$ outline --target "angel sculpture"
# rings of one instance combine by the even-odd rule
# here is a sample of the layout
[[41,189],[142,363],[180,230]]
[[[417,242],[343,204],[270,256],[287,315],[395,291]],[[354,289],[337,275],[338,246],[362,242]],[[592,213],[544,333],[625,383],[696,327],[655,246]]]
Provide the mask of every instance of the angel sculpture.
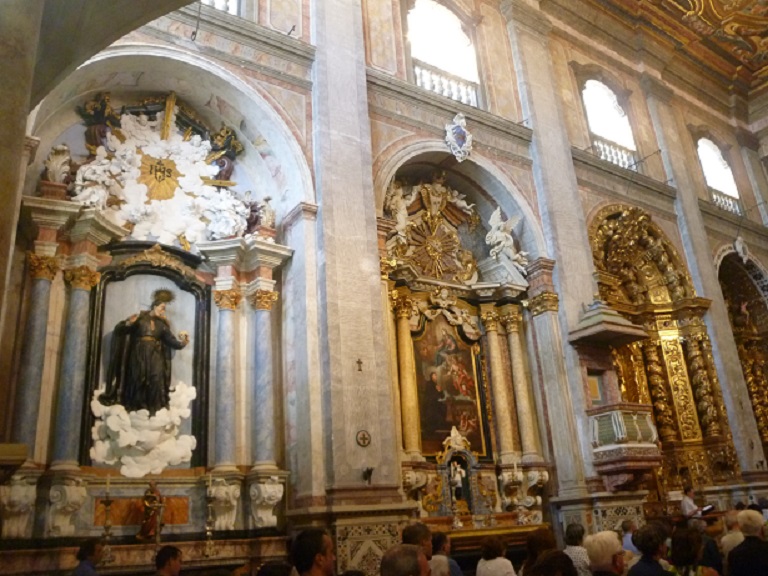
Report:
[[527,252],[515,250],[515,242],[511,232],[520,221],[522,216],[518,215],[506,221],[502,221],[501,208],[498,206],[489,219],[490,229],[486,236],[485,241],[487,245],[491,246],[490,254],[492,258],[497,259],[501,256],[506,258],[525,276],[527,272],[526,267],[528,263]]
[[402,183],[398,181],[393,181],[388,190],[385,198],[384,207],[386,212],[395,219],[396,223],[394,230],[394,234],[388,243],[388,248],[390,244],[399,245],[407,245],[407,231],[410,225],[408,215],[408,206],[412,203],[415,198],[416,192],[415,187],[412,187],[411,192],[406,195]]

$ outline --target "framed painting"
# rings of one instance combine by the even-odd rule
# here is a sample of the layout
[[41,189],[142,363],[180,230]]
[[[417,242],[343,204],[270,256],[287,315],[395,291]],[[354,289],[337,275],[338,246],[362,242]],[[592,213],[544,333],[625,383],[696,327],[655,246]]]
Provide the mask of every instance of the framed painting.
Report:
[[451,326],[441,314],[433,320],[426,322],[423,332],[414,339],[414,353],[418,391],[422,451],[423,455],[432,455],[442,451],[445,438],[449,436],[453,426],[469,440],[471,449],[482,457],[487,455],[487,421],[484,410],[485,394],[480,377],[479,360],[475,347],[462,339],[455,327]]

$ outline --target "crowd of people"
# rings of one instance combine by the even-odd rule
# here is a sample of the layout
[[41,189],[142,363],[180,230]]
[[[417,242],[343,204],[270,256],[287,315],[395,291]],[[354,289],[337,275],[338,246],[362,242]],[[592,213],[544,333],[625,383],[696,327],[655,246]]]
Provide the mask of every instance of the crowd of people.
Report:
[[[543,527],[530,533],[526,542],[526,557],[517,571],[506,555],[506,544],[499,536],[489,536],[482,541],[476,576],[768,576],[768,545],[763,534],[766,523],[762,513],[753,508],[725,513],[724,520],[726,531],[717,541],[706,533],[705,524],[694,513],[686,514],[685,525],[674,529],[662,522],[651,522],[639,528],[630,519],[622,522],[621,533],[606,530],[586,537],[583,525],[572,523],[566,527],[564,549],[559,549],[551,529]],[[447,533],[431,531],[424,523],[414,523],[404,528],[400,543],[384,552],[379,569],[380,576],[463,576],[463,571],[451,555],[451,539]],[[258,576],[334,576],[336,563],[334,544],[328,532],[320,528],[303,530],[293,540],[290,553],[291,563],[283,561],[268,562],[259,568]],[[96,569],[101,555],[101,545],[98,540],[88,540],[80,549],[78,556],[79,563],[72,576],[98,576]],[[174,546],[164,546],[156,553],[157,576],[179,576],[183,552]],[[366,576],[362,571],[347,571],[340,576]],[[245,571],[236,573],[251,573],[248,566]]]

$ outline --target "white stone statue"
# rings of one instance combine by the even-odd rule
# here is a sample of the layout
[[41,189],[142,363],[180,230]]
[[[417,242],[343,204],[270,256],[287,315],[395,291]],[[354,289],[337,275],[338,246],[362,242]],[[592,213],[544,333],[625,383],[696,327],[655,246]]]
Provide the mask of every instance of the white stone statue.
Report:
[[498,206],[491,216],[489,221],[490,229],[485,238],[486,244],[491,247],[490,256],[495,260],[505,259],[509,262],[524,276],[527,274],[526,266],[528,266],[527,253],[523,251],[516,251],[514,238],[511,232],[520,221],[522,217],[518,215],[506,221],[502,221],[501,208]]
[[241,491],[240,486],[238,482],[228,483],[224,478],[218,478],[213,481],[213,485],[208,488],[208,496],[213,498],[213,503],[214,525],[215,530],[234,530],[235,528],[237,513]]
[[452,426],[450,435],[443,442],[444,448],[448,448],[456,450],[470,450],[470,443],[468,439],[460,433],[456,426]]
[[276,224],[276,212],[270,203],[271,197],[267,196],[259,207],[259,217],[261,226],[274,229]]
[[97,150],[96,157],[93,161],[81,167],[78,171],[75,179],[74,188],[75,195],[72,200],[84,205],[101,209],[106,209],[108,196],[116,183],[115,177],[111,170],[112,161],[108,159],[106,149],[100,145]]
[[391,244],[400,245],[407,245],[407,232],[409,224],[408,213],[408,207],[413,201],[418,192],[418,188],[414,186],[410,186],[410,193],[407,193],[401,182],[394,180],[388,188],[384,203],[384,212],[396,220],[395,229],[395,234],[387,243],[389,249]]
[[50,490],[49,496],[50,506],[47,521],[49,535],[53,537],[72,536],[75,532],[75,527],[73,521],[74,517],[86,500],[87,492],[82,480],[78,478],[67,477],[56,480]]
[[0,518],[2,518],[2,539],[14,539],[31,538],[36,496],[36,477],[16,474],[10,479],[9,484],[0,486]]
[[750,256],[748,247],[742,236],[738,235],[734,241],[733,244],[734,249],[739,257],[741,258],[742,262],[746,265],[748,261]]
[[70,176],[71,160],[70,150],[66,144],[62,144],[53,146],[47,158],[44,162],[45,170],[42,180],[62,184],[68,184]]
[[258,528],[269,527],[273,527],[277,525],[277,517],[275,513],[275,507],[282,499],[284,492],[284,486],[280,482],[276,476],[270,476],[262,481],[251,484],[249,492],[251,501],[251,510],[254,526]]

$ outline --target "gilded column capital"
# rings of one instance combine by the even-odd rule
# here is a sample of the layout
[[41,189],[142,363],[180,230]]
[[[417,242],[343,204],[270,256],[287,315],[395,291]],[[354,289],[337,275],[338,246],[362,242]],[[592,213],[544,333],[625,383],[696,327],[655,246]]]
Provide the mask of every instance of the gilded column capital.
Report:
[[258,289],[248,296],[251,306],[257,310],[271,310],[273,305],[279,298],[279,292],[270,290]]
[[94,287],[99,284],[101,275],[100,273],[87,266],[84,265],[69,269],[64,272],[64,279],[71,287],[84,290],[90,290]]
[[498,331],[499,318],[499,314],[495,311],[489,311],[482,312],[481,319],[485,327],[487,332],[494,332]]
[[55,257],[39,255],[29,251],[28,255],[29,273],[33,279],[44,279],[52,282],[60,268],[59,259]]
[[521,315],[518,310],[510,311],[509,310],[502,314],[499,319],[502,325],[507,332],[519,332],[520,328]]
[[544,292],[532,297],[529,301],[529,308],[533,316],[536,316],[546,312],[557,312],[559,308],[559,298],[557,294],[553,292]]
[[397,318],[408,318],[412,315],[414,303],[413,300],[408,293],[403,293],[395,290],[390,293],[392,308],[395,313]]
[[222,309],[235,310],[239,304],[242,298],[242,294],[238,288],[232,288],[234,289],[222,290],[215,290],[213,294],[215,304]]

